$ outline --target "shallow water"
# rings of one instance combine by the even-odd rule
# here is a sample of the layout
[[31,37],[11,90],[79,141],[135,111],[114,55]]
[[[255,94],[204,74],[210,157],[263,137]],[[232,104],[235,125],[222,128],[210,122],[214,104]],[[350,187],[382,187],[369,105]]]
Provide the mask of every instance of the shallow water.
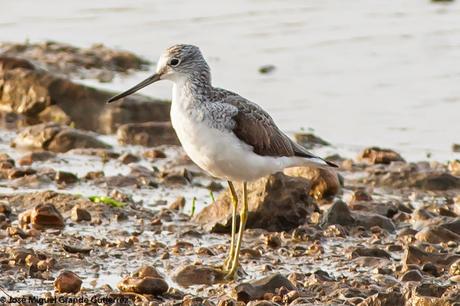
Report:
[[[240,0],[213,5],[212,1],[137,1],[117,0],[98,2],[85,0],[68,2],[23,0],[19,1],[0,1],[2,12],[0,16],[0,41],[38,41],[51,39],[83,46],[101,42],[107,45],[134,51],[154,61],[164,48],[174,43],[185,42],[199,45],[209,61],[214,73],[214,84],[236,91],[265,107],[284,130],[295,131],[301,128],[313,128],[316,133],[340,147],[355,151],[363,146],[378,145],[394,148],[411,160],[425,159],[428,152],[437,160],[459,158],[460,154],[451,152],[451,144],[459,141],[460,85],[460,3],[438,4],[427,1],[355,1],[351,3],[338,0],[323,1],[297,0],[282,1]],[[143,90],[145,94],[166,98],[170,97],[170,84],[159,84]],[[142,73],[104,86],[119,90],[130,86],[148,74]],[[276,71],[266,75],[258,74],[258,67],[267,64],[276,65]]]

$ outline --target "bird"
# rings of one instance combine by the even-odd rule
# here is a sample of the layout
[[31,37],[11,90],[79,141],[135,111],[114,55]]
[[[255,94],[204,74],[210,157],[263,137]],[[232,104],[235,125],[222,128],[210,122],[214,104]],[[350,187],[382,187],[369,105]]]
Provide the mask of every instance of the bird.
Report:
[[[337,168],[335,164],[313,154],[292,140],[278,128],[271,116],[258,105],[231,91],[213,86],[211,80],[211,70],[198,46],[187,44],[176,44],[166,49],[159,58],[155,73],[131,88],[109,99],[108,103],[114,102],[134,93],[151,84],[161,80],[170,80],[173,84],[170,114],[172,125],[184,150],[194,163],[212,176],[227,181],[231,195],[232,209],[232,228],[228,255],[221,268],[225,279],[230,280],[236,278],[239,265],[239,256],[248,214],[247,183],[290,167],[305,166],[312,166],[320,168]],[[236,183],[242,184],[242,200],[239,229],[236,234],[236,219],[239,200],[235,188]]]

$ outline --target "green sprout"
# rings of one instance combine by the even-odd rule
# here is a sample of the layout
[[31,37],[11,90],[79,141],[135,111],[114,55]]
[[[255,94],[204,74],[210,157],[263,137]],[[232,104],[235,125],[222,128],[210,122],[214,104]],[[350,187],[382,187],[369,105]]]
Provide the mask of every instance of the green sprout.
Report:
[[190,217],[193,217],[195,213],[196,207],[196,197],[193,197],[192,202],[191,212]]
[[215,200],[212,190],[209,191],[212,202],[213,204],[215,201]]
[[91,196],[87,198],[94,203],[101,203],[114,207],[121,208],[125,206],[126,204],[122,202],[116,200],[110,197],[106,196]]

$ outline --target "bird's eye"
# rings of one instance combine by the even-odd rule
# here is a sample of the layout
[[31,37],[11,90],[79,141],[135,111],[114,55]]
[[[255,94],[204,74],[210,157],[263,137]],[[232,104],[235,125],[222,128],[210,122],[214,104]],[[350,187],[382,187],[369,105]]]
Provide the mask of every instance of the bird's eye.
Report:
[[180,60],[176,58],[172,58],[170,61],[170,66],[173,66],[174,67],[179,65],[180,61]]

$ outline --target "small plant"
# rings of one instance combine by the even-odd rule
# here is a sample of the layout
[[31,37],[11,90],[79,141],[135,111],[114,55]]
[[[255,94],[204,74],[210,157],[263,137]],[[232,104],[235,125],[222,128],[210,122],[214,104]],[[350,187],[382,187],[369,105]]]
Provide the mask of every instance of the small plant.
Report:
[[193,197],[192,201],[192,205],[191,210],[190,217],[193,217],[196,209],[196,197]]
[[121,208],[125,206],[126,204],[122,202],[116,200],[110,197],[106,196],[91,196],[87,198],[94,203],[101,203],[114,207]]
[[212,190],[209,191],[212,202],[213,204],[215,201],[215,200]]

